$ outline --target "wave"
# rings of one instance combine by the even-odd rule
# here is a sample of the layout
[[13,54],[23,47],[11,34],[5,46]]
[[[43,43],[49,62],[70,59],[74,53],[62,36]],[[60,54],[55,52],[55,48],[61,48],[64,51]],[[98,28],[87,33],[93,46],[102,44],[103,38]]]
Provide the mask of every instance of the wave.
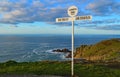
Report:
[[54,54],[53,49],[48,49],[50,50],[46,50],[45,52]]
[[40,55],[37,51],[38,48],[35,49],[34,48],[32,52],[38,55]]

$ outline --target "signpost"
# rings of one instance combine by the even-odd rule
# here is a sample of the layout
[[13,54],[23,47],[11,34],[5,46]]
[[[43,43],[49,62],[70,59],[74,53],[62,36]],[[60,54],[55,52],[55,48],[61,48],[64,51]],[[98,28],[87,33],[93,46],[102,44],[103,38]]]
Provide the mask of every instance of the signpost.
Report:
[[76,16],[78,12],[78,8],[76,6],[72,6],[68,8],[68,15],[71,17],[58,18],[56,18],[56,22],[67,22],[71,21],[72,23],[72,54],[71,58],[72,56],[71,67],[71,76],[73,77],[74,75],[74,21],[79,20],[91,20],[92,18],[93,17],[89,15],[87,16]]

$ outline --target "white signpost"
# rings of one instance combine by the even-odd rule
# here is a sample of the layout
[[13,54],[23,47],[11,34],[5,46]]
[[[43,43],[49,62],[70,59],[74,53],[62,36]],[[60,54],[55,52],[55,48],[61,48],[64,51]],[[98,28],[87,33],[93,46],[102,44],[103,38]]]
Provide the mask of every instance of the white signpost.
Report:
[[71,65],[71,76],[73,77],[74,75],[74,21],[77,20],[91,20],[92,18],[93,17],[89,15],[87,16],[76,16],[78,12],[78,8],[76,6],[72,6],[68,8],[68,15],[71,17],[58,18],[56,18],[56,22],[67,22],[71,21],[72,23],[72,54],[71,58],[72,56]]

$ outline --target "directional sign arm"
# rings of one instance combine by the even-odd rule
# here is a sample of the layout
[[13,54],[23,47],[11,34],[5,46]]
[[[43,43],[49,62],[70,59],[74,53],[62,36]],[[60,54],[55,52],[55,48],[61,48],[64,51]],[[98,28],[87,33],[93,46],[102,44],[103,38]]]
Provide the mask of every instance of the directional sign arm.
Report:
[[72,18],[70,17],[65,17],[63,18],[56,18],[56,22],[67,22],[72,20]]
[[75,20],[91,20],[92,18],[93,17],[89,15],[87,16],[77,16],[76,15]]

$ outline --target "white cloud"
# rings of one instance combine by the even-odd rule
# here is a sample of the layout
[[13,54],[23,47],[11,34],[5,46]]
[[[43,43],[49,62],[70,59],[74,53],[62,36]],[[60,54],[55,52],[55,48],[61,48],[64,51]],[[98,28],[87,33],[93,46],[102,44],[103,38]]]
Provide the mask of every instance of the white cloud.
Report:
[[86,7],[86,9],[92,12],[93,14],[98,15],[106,15],[111,13],[111,8],[112,6],[115,2],[112,0],[94,0],[93,2],[89,3]]
[[[119,9],[120,3],[118,2],[113,1],[115,0],[92,0],[92,3],[91,0],[70,0],[72,1],[64,0],[30,0],[0,0],[0,23],[11,24],[27,23],[40,22],[44,22],[52,24],[56,24],[55,22],[55,18],[60,17],[67,17],[67,8],[72,5],[76,5],[77,6],[79,10],[79,14],[77,15],[84,15],[89,14],[102,16],[106,15],[115,14],[119,14],[120,12],[120,7]],[[112,22],[96,21],[94,21],[90,23],[87,23],[86,21],[86,27],[90,27],[87,24],[92,24],[94,25],[99,24],[103,23],[101,24],[113,23],[118,20],[116,20]],[[68,24],[69,26],[69,23],[65,23],[65,25]],[[118,25],[117,27],[119,27]],[[79,27],[79,24],[78,25]]]
[[[58,7],[60,8],[53,8],[51,6],[47,6],[50,4],[42,3],[41,1],[37,0],[33,0],[32,3],[26,2],[27,0],[24,1],[24,0],[17,2],[10,2],[6,0],[4,1],[2,1],[0,2],[1,6],[0,4],[0,9],[2,17],[0,20],[1,23],[15,24],[19,23],[23,22],[21,23],[26,23],[38,21],[46,21],[46,22],[55,20],[55,17],[63,15],[64,17],[64,10],[66,9],[62,8]],[[49,7],[50,7],[52,8],[48,8]],[[56,2],[55,0],[54,2]]]

